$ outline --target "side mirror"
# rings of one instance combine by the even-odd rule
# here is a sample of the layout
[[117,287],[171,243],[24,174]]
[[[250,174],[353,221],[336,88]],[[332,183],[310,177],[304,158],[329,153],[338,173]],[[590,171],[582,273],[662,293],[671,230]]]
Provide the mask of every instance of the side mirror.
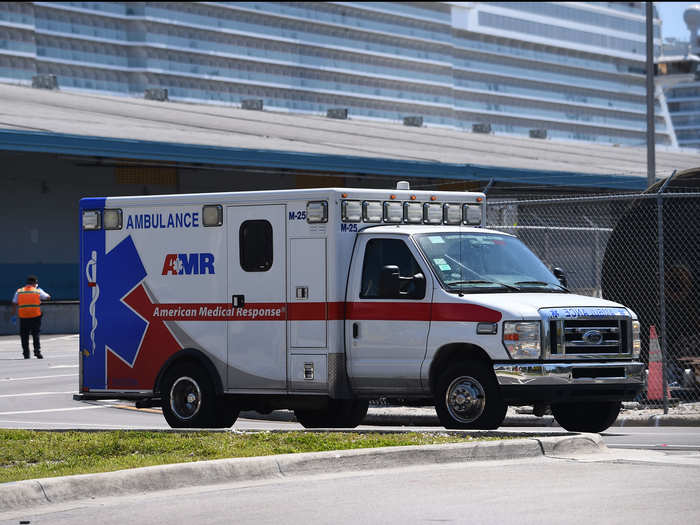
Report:
[[421,273],[417,273],[412,278],[414,285],[413,298],[420,299],[425,298],[426,286],[426,277]]
[[399,267],[395,265],[389,265],[382,267],[379,282],[379,296],[382,298],[398,298],[400,294],[400,276]]
[[561,285],[565,287],[566,288],[568,287],[567,280],[564,270],[558,267],[554,267],[556,268],[553,268],[553,273],[556,278],[560,281]]

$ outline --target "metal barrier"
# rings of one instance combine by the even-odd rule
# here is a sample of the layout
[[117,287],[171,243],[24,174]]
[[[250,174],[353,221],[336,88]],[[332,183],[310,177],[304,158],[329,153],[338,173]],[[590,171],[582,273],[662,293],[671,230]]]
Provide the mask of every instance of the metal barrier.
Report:
[[[658,379],[662,382],[658,402],[667,409],[670,397],[683,401],[698,401],[700,395],[700,193],[671,193],[663,185],[658,192],[632,195],[511,201],[488,200],[487,205],[487,227],[516,235],[551,268],[561,267],[567,276],[569,289],[578,294],[600,297],[621,303],[635,311],[640,318],[642,334],[642,359],[648,363],[650,343],[654,350],[658,342],[661,352],[661,378],[649,377],[649,384]],[[652,367],[651,373],[656,374],[657,367]]]

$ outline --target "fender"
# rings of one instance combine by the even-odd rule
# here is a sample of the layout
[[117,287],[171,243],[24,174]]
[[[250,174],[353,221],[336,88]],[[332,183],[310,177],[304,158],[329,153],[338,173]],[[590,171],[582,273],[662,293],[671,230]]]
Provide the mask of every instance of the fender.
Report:
[[161,382],[166,373],[172,366],[178,362],[187,360],[196,362],[202,366],[213,380],[215,391],[217,395],[223,395],[223,385],[219,373],[209,358],[200,350],[192,348],[186,348],[172,355],[164,364],[161,368],[156,378],[154,386],[154,393],[159,394]]
[[463,360],[479,360],[487,363],[491,363],[492,359],[484,349],[474,344],[459,342],[461,343],[453,343],[445,344],[435,352],[431,361],[428,375],[430,391],[434,392],[434,386],[440,374],[446,367],[451,362]]

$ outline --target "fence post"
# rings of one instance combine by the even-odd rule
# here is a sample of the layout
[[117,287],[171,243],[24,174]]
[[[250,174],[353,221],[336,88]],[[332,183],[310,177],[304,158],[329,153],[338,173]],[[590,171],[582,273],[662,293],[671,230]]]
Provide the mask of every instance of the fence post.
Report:
[[[657,195],[658,239],[659,277],[660,328],[661,332],[661,339],[660,343],[661,353],[662,383],[662,393],[664,414],[668,414],[668,401],[667,390],[668,386],[667,375],[666,313],[665,294],[664,236],[663,229],[663,195],[660,191]],[[665,187],[663,185],[661,192]]]

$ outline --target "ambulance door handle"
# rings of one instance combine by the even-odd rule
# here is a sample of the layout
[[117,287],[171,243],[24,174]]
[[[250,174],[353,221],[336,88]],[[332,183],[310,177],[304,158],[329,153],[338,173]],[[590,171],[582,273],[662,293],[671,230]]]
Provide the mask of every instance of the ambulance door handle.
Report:
[[359,325],[356,321],[354,324],[353,322],[353,338],[358,338],[359,334]]
[[237,308],[241,308],[245,306],[245,296],[243,295],[232,295],[232,307]]

